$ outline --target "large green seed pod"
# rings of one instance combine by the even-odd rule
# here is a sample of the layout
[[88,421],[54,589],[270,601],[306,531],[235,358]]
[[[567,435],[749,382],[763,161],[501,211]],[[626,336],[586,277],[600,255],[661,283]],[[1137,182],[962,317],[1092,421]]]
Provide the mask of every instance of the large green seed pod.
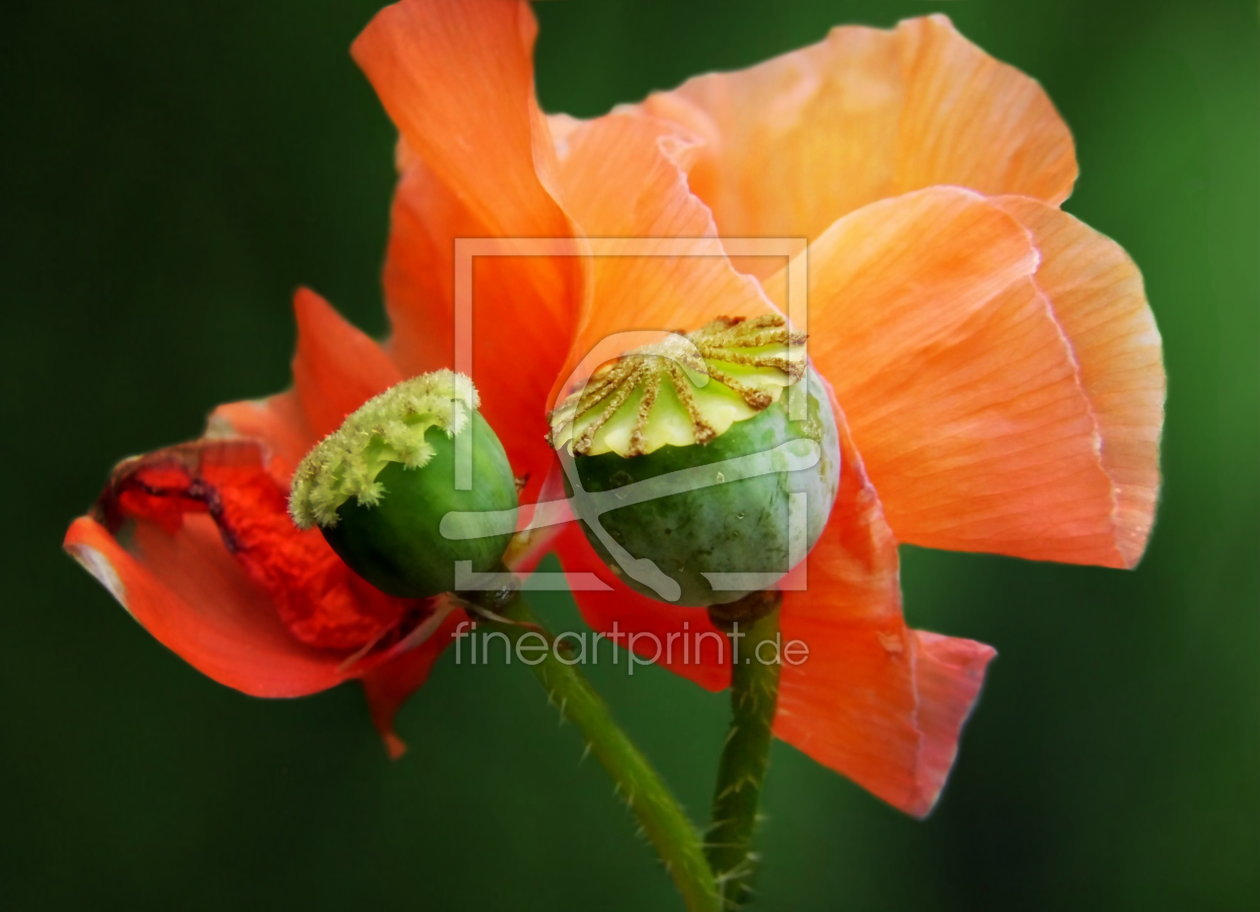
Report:
[[838,488],[840,461],[837,426],[822,382],[805,363],[802,336],[790,332],[781,317],[720,320],[684,337],[675,335],[660,345],[632,352],[598,371],[588,384],[552,414],[552,440],[568,465],[568,480],[575,509],[595,550],[629,585],[648,596],[685,605],[719,605],[772,586],[814,546],[826,523]]
[[[474,574],[497,570],[512,536],[511,523],[501,521],[516,514],[517,490],[506,452],[492,429],[477,410],[477,394],[468,378],[444,370],[405,381],[366,403],[306,456],[294,476],[290,507],[295,522],[304,529],[317,524],[332,547],[351,568],[382,591],[402,597],[428,597],[460,586],[460,569]],[[495,516],[506,528],[491,535],[484,525],[473,526],[478,516]],[[458,460],[468,459],[467,489],[456,486]]]

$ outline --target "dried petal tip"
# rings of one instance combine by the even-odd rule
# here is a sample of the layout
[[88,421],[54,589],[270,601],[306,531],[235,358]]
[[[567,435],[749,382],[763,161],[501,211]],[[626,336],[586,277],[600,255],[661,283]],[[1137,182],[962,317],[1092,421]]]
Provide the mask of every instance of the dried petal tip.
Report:
[[295,523],[302,528],[336,526],[340,507],[353,497],[360,506],[378,505],[385,491],[377,476],[390,463],[398,463],[409,469],[423,468],[434,456],[434,447],[425,434],[433,428],[450,437],[462,432],[480,402],[471,378],[445,369],[405,380],[366,402],[306,455],[294,474],[289,510]]
[[615,453],[622,456],[646,455],[665,445],[680,446],[708,443],[735,425],[776,403],[784,390],[805,376],[805,335],[791,330],[782,316],[768,315],[751,319],[739,317],[720,318],[687,335],[670,335],[661,343],[632,351],[596,371],[587,383],[554,410],[551,419],[551,444],[582,456]]

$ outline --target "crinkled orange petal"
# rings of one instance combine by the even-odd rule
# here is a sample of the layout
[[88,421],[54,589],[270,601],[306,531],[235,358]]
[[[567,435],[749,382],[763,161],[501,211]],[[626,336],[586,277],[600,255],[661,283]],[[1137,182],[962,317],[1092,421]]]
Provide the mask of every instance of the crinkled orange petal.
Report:
[[[912,631],[915,641],[915,680],[919,701],[917,720],[921,735],[917,775],[922,814],[931,809],[951,769],[957,754],[959,733],[974,707],[982,687],[986,668],[996,653],[992,647],[972,640],[945,636],[923,631]],[[921,813],[911,807],[911,813]]]
[[302,645],[283,624],[265,591],[256,585],[226,550],[218,530],[209,515],[187,517],[179,534],[173,536],[153,523],[136,523],[130,549],[126,549],[95,519],[80,516],[67,531],[64,547],[158,640],[211,679],[257,697],[289,697],[307,695],[333,686],[349,677],[340,667],[342,654]]
[[723,235],[817,237],[838,217],[876,200],[937,184],[956,184],[984,192],[1029,195],[1056,204],[1068,197],[1077,172],[1071,135],[1042,88],[1028,76],[992,58],[958,34],[947,17],[938,15],[907,20],[890,31],[859,27],[836,27],[823,42],[739,72],[707,75],[692,79],[675,91],[650,96],[641,109],[673,121],[707,142],[692,168],[693,187],[712,206]]
[[832,618],[827,610],[828,593],[841,591],[830,586],[811,589],[810,598],[820,605],[817,613],[784,612],[784,641],[799,640],[809,645],[809,659],[797,667],[783,667],[774,733],[820,763],[839,772],[898,809],[921,818],[930,812],[939,798],[955,759],[960,732],[978,697],[987,663],[995,653],[991,647],[969,640],[927,634],[906,628],[903,623],[871,624]]
[[560,179],[566,211],[591,246],[589,303],[583,310],[570,364],[587,356],[603,339],[617,332],[693,330],[719,316],[750,316],[773,311],[758,283],[736,271],[725,256],[709,208],[690,191],[682,166],[696,145],[677,136],[662,122],[615,113],[604,118],[571,126],[562,149]]
[[1048,302],[1031,280],[1038,259],[1028,232],[992,202],[962,189],[934,188],[864,207],[838,221],[810,248],[810,354],[846,408],[855,439],[883,501],[889,523],[900,541],[953,550],[996,552],[1024,558],[1123,566],[1112,485],[1101,463],[1099,429],[1070,348]]
[[1147,301],[1139,269],[1119,245],[1066,213],[1033,199],[1005,197],[995,201],[1031,231],[1042,258],[1033,282],[1047,300],[1071,347],[1081,381],[1101,434],[1101,465],[1113,483],[1116,542],[1127,566],[1134,566],[1143,554],[1150,534],[1160,483],[1159,452],[1166,387],[1161,338]]
[[[559,239],[554,246],[567,253],[572,248],[570,224],[546,188],[555,166],[550,134],[533,95],[532,47],[536,29],[529,5],[515,0],[411,0],[384,9],[356,41],[353,51],[402,135],[401,176],[394,203],[385,277],[386,300],[393,328],[390,352],[409,375],[444,367],[468,367],[456,358],[455,307],[470,316],[473,379],[482,395],[483,412],[504,443],[518,475],[528,477],[527,499],[535,493],[552,459],[545,444],[547,398],[571,339],[580,295],[580,266],[571,256],[480,256],[456,259],[457,239],[507,239],[495,250],[510,254],[516,239]],[[471,263],[470,299],[456,302],[454,276]]]
[[821,763],[841,773],[899,809],[922,817],[932,809],[952,764],[961,728],[975,701],[992,648],[977,643],[908,630],[902,617],[897,544],[839,407],[833,403],[841,433],[842,461],[840,490],[825,532],[803,565],[787,577],[781,610],[781,632],[784,645],[795,639],[808,646],[808,657],[798,664],[783,664],[775,733]]

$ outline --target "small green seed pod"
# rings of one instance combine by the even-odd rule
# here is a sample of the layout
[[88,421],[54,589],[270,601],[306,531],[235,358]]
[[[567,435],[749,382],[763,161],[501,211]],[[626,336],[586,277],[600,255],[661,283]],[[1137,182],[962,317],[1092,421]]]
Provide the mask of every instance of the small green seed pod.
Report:
[[[382,591],[401,597],[427,597],[455,589],[461,583],[457,569],[478,573],[498,570],[511,537],[518,493],[504,447],[477,409],[479,399],[470,379],[447,370],[408,379],[367,402],[306,456],[294,475],[289,512],[300,528],[319,526],[330,545],[351,568]],[[457,462],[468,459],[467,488],[457,486]],[[477,515],[495,516],[497,532],[477,523]]]
[[822,380],[805,363],[803,337],[790,331],[781,316],[751,319],[722,319],[684,337],[672,336],[659,345],[633,351],[601,369],[552,414],[552,439],[565,463],[572,501],[589,540],[603,559],[630,586],[648,596],[685,605],[723,604],[772,586],[814,546],[827,522],[838,488],[840,461],[837,427]]

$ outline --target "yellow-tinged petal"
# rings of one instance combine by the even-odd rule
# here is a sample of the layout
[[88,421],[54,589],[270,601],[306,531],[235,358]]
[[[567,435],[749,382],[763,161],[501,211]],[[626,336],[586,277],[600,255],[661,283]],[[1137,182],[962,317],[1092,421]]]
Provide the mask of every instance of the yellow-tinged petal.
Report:
[[1142,277],[1135,263],[1118,244],[1062,211],[1030,198],[1005,197],[995,201],[1031,231],[1042,258],[1033,282],[1046,299],[1069,344],[1079,371],[1079,378],[1098,426],[1102,465],[1113,485],[1116,543],[1128,567],[1138,563],[1149,539],[1160,485],[1159,447],[1163,422],[1166,385],[1161,338],[1146,298]]
[[[937,184],[955,184],[991,194],[1022,194],[1058,204],[1069,195],[1077,171],[1070,133],[1043,90],[1032,78],[994,59],[959,34],[944,15],[906,20],[890,31],[861,27],[836,27],[823,42],[738,72],[706,75],[692,79],[677,90],[650,96],[639,109],[672,122],[705,142],[690,168],[693,188],[712,207],[722,234],[730,236],[776,236],[817,238],[837,218],[870,202]],[[758,275],[769,275],[775,267],[762,263],[748,267]]]
[[[1136,558],[1131,542],[1146,537],[1139,511],[1118,509],[1118,489],[1105,458],[1109,421],[1100,421],[1091,388],[1106,384],[1110,369],[1125,370],[1125,360],[1111,351],[1087,380],[1052,299],[1037,283],[1039,254],[1031,233],[994,202],[959,189],[937,187],[863,208],[834,224],[810,250],[810,353],[845,405],[855,438],[899,540],[930,547],[994,552],[1035,559],[1126,567]],[[1142,364],[1150,362],[1148,329],[1123,324],[1115,346],[1138,345]]]

